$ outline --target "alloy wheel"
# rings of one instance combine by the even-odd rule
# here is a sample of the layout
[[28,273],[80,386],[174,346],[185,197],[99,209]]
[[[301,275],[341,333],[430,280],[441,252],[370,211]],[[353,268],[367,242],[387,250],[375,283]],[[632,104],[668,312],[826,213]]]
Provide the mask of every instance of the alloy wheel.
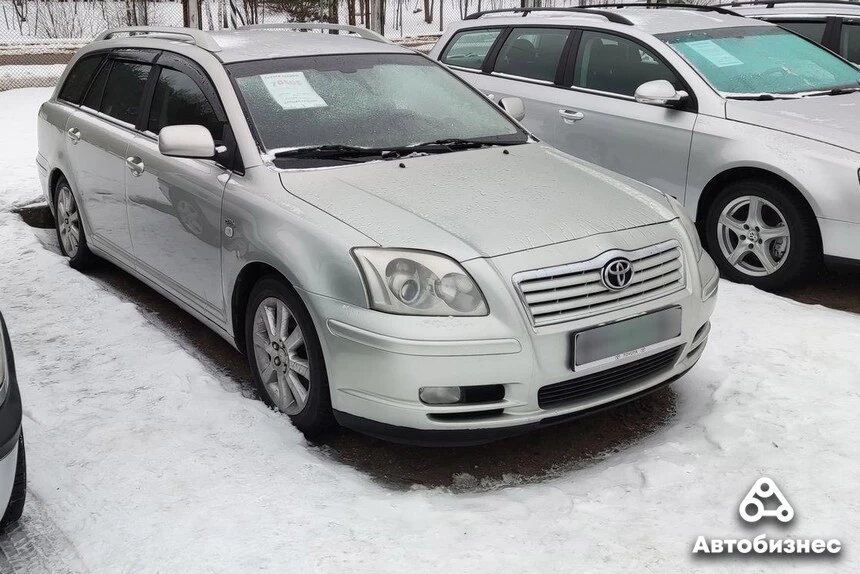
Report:
[[729,264],[746,275],[760,277],[772,274],[780,268],[788,258],[790,247],[790,232],[783,214],[774,204],[758,196],[746,195],[737,198],[727,204],[720,214],[717,224],[717,238],[720,249]]
[[295,318],[283,301],[274,297],[268,297],[259,304],[255,313],[253,328],[253,345],[256,364],[262,382],[272,401],[278,409],[288,415],[295,415],[302,411],[307,403],[310,390],[310,378],[311,374],[305,338]]
[[65,252],[70,258],[74,258],[77,253],[80,244],[81,232],[80,216],[76,202],[69,187],[64,185],[60,188],[57,203],[57,213],[59,234],[62,245]]

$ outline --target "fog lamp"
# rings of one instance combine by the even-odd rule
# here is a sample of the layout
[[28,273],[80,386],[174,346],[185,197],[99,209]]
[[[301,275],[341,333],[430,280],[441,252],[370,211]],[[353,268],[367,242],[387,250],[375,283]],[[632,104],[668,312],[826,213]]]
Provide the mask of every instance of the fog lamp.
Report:
[[423,387],[419,389],[419,397],[422,402],[426,404],[453,404],[459,402],[461,398],[461,391],[460,387]]

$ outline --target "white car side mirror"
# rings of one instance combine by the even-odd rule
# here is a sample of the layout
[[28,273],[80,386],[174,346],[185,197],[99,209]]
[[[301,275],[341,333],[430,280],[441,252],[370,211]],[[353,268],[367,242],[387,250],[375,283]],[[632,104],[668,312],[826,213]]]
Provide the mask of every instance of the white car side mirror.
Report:
[[671,107],[680,103],[690,96],[684,91],[677,91],[669,81],[662,79],[645,82],[636,89],[634,97],[637,102],[650,105]]
[[196,158],[209,159],[215,156],[215,143],[209,130],[201,125],[177,125],[166,127],[160,130],[158,141],[160,153],[166,156],[186,158]]
[[511,117],[517,121],[523,120],[525,116],[525,109],[523,101],[517,97],[504,97],[499,102],[500,107]]

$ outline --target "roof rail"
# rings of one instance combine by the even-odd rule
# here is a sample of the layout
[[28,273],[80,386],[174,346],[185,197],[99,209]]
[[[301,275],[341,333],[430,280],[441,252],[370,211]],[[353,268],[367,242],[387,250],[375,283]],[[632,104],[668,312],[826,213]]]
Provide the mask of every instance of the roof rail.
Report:
[[560,7],[556,8],[548,7],[540,7],[536,8],[518,8],[496,9],[476,12],[468,15],[463,19],[468,20],[478,19],[488,14],[511,13],[520,14],[524,17],[533,12],[566,12],[588,14],[602,16],[612,23],[627,25],[633,25],[633,22],[620,14],[608,11],[598,10],[593,10],[589,7]]
[[737,7],[763,5],[768,8],[772,8],[784,4],[819,4],[842,5],[848,5],[860,8],[860,4],[856,1],[846,0],[742,0],[722,3],[718,6],[726,6]]
[[221,48],[208,32],[199,29],[175,27],[134,26],[109,29],[99,34],[95,39],[97,41],[110,39],[121,34],[127,34],[130,36],[145,36],[178,40],[190,43],[210,52],[219,52]]
[[386,43],[393,43],[383,36],[369,29],[358,26],[341,24],[310,22],[286,22],[284,23],[276,23],[258,24],[242,26],[237,28],[239,30],[275,30],[279,29],[286,30],[337,30],[344,31],[358,35],[365,39]]
[[597,8],[631,8],[654,9],[668,8],[673,9],[685,9],[697,11],[709,11],[721,14],[735,16],[741,16],[741,15],[724,7],[724,5],[703,5],[687,4],[678,2],[674,3],[659,3],[661,4],[649,3],[622,2],[615,4],[608,3],[604,4],[593,4],[588,6],[588,8],[596,7]]

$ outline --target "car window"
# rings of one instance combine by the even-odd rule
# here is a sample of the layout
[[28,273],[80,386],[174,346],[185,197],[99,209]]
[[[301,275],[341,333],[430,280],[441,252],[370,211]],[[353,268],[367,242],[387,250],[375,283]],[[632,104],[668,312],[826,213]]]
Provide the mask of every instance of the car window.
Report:
[[826,21],[808,21],[786,20],[784,21],[771,19],[770,21],[807,38],[818,43],[822,43],[823,41],[826,25]]
[[601,32],[583,31],[577,54],[574,71],[574,86],[632,97],[639,86],[647,82],[661,79],[669,81],[677,89],[683,89],[683,85],[673,71],[649,50],[638,43],[623,37]]
[[811,41],[777,27],[749,26],[743,27],[708,29],[666,34],[658,36],[691,64],[716,90],[733,97],[759,97],[763,94],[792,94],[830,90],[834,88],[856,86],[860,80],[860,71]]
[[150,65],[123,61],[114,61],[102,99],[99,111],[117,119],[134,125],[138,117],[143,92],[151,67]]
[[843,22],[840,44],[840,53],[847,59],[855,63],[860,63],[860,22]]
[[58,97],[62,100],[75,104],[80,104],[89,85],[103,58],[100,54],[83,58],[76,63],[69,73]]
[[163,68],[158,79],[147,124],[147,129],[156,134],[164,127],[175,125],[190,124],[202,125],[208,128],[214,140],[221,140],[223,136],[223,124],[218,118],[212,105],[197,84],[187,74],[168,68]]
[[522,28],[513,30],[500,49],[494,68],[495,72],[553,82],[562,50],[569,35],[570,31],[566,29],[556,28]]
[[111,68],[112,62],[108,59],[101,68],[87,91],[81,105],[97,111],[100,105],[102,96],[106,85]]
[[284,58],[231,64],[228,69],[235,79],[253,127],[265,149],[272,153],[304,147],[326,145],[344,145],[371,148],[390,148],[451,139],[524,142],[527,136],[500,109],[441,66],[421,56],[412,54],[350,54]]
[[475,69],[481,69],[484,61],[493,44],[500,33],[502,29],[483,29],[460,32],[456,34],[446,48],[440,59],[444,63],[456,66]]

